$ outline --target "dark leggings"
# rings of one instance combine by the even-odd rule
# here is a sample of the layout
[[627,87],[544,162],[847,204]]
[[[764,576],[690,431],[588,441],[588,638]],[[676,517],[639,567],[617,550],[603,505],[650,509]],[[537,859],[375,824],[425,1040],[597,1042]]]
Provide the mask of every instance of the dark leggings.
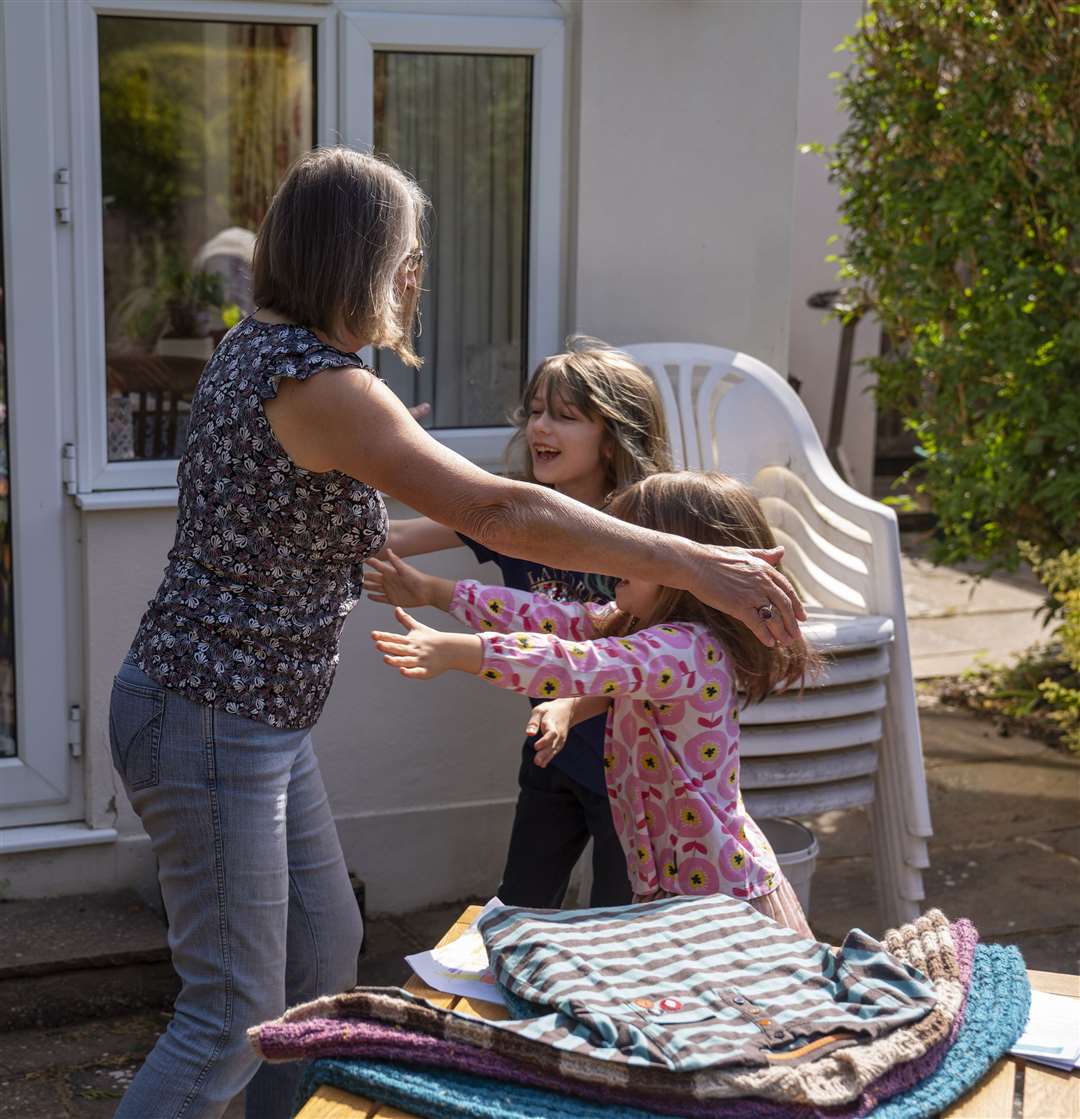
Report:
[[593,840],[593,881],[590,906],[612,906],[628,904],[632,898],[624,853],[614,829],[607,795],[593,792],[552,764],[543,769],[535,764],[531,740],[525,744],[519,776],[519,792],[505,870],[497,895],[505,904],[541,908],[560,908],[573,868],[591,836]]

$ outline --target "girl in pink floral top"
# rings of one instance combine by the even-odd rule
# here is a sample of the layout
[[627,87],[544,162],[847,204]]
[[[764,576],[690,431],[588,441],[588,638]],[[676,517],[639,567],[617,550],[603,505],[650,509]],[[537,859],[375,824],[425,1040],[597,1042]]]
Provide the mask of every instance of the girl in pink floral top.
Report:
[[[466,581],[456,583],[449,611],[477,633],[453,635],[428,628],[399,610],[407,634],[372,634],[386,661],[407,676],[429,678],[451,668],[472,672],[499,686],[548,700],[598,696],[609,703],[604,758],[613,821],[625,852],[636,902],[666,895],[724,893],[747,901],[774,919],[810,936],[804,915],[763,834],[745,810],[739,788],[739,690],[751,702],[802,677],[810,657],[804,644],[766,648],[742,624],[703,605],[688,593],[625,578],[616,585],[616,602],[603,605],[558,601],[507,588]],[[746,487],[723,475],[683,472],[654,475],[622,492],[609,509],[613,515],[641,526],[720,546],[769,547],[775,543],[757,501]]]

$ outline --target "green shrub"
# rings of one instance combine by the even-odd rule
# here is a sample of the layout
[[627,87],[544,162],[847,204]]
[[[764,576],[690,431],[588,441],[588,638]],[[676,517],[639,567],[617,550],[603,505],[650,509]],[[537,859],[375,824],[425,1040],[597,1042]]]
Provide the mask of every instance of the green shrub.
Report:
[[1061,620],[1055,635],[1060,644],[1061,658],[1071,671],[1071,678],[1063,679],[1044,678],[1038,685],[1041,696],[1050,709],[1049,718],[1059,726],[1064,742],[1073,750],[1080,753],[1080,551],[1063,551],[1056,557],[1044,558],[1035,548],[1024,548],[1025,556],[1032,564],[1034,570],[1051,595],[1053,611]]
[[1019,562],[1018,541],[1028,540],[1047,554],[1080,547],[1080,16],[1080,5],[1046,0],[869,0],[867,14],[846,46],[854,60],[837,84],[850,121],[830,155],[831,176],[840,188],[847,241],[838,259],[845,282],[864,288],[895,348],[873,363],[880,403],[898,408],[918,439],[923,457],[917,476],[939,519],[936,559],[947,563],[975,558],[986,570]]

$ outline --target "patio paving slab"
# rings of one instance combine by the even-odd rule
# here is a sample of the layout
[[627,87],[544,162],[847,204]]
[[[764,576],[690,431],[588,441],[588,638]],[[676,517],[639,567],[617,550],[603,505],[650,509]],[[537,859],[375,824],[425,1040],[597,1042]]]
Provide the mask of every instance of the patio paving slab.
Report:
[[906,611],[909,618],[937,617],[988,612],[1034,611],[1043,603],[1043,593],[1038,582],[1030,572],[1012,574],[1002,573],[980,580],[963,568],[936,566],[907,548],[902,556],[902,579],[904,587]]
[[1007,662],[1032,645],[1047,640],[1047,632],[1035,614],[1045,595],[1031,573],[1001,574],[977,582],[969,572],[956,568],[936,567],[908,549],[900,558],[913,668],[916,679],[958,675],[984,660],[998,663]]
[[[1070,947],[1048,970],[1069,970],[1080,950],[1080,903],[1076,899],[1076,864],[1070,857],[1044,852],[1020,840],[961,851],[946,850],[932,854],[933,864],[924,874],[925,898],[923,909],[938,907],[951,918],[968,917],[984,936],[1001,938],[1008,942],[1024,933],[1059,932]],[[836,943],[850,928],[860,927],[874,935],[882,933],[875,898],[872,860],[867,856],[824,861],[815,874],[812,887],[810,922],[817,936]]]
[[[70,970],[168,961],[169,955],[164,926],[156,914],[145,905],[132,890],[34,900],[30,903],[18,901],[0,902],[0,941],[4,946],[0,967],[0,980],[52,973],[59,969]],[[79,929],[79,937],[73,943],[72,928]]]

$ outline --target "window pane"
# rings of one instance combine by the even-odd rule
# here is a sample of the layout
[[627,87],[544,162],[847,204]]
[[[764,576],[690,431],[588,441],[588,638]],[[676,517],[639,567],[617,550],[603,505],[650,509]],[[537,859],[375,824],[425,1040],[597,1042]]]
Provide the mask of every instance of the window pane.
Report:
[[414,176],[433,201],[434,217],[430,237],[418,352],[426,364],[414,373],[387,352],[379,354],[380,372],[409,404],[430,401],[433,414],[424,422],[436,427],[462,427],[504,424],[517,401],[526,371],[531,57],[511,56],[375,52],[375,146]]
[[109,460],[176,458],[184,446],[191,393],[205,361],[227,327],[252,308],[249,271],[254,234],[281,175],[293,159],[314,145],[314,28],[305,26],[136,18],[98,17],[99,48]]
[[7,397],[6,341],[6,318],[4,294],[5,275],[2,237],[3,225],[3,206],[0,198],[0,759],[16,756],[16,733],[13,587],[9,451]]

